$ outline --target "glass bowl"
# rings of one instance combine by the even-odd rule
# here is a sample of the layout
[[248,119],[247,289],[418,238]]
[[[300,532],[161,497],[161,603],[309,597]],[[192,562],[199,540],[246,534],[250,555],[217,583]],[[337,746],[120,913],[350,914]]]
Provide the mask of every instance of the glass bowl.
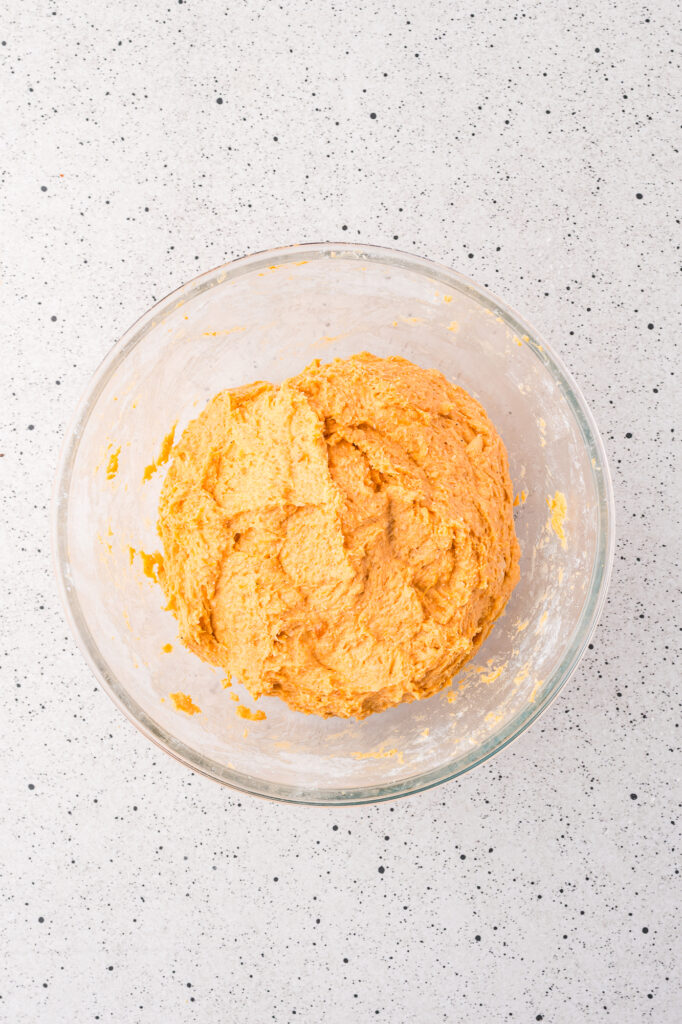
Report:
[[[300,804],[351,804],[384,800],[423,790],[464,773],[498,752],[541,714],[573,672],[587,644],[604,601],[613,553],[613,494],[602,442],[582,395],[554,353],[532,328],[484,289],[450,269],[412,255],[378,247],[341,244],[303,244],[251,255],[199,276],[156,304],[120,340],[96,371],[65,441],[53,499],[53,548],[58,582],[69,623],[92,669],[111,698],[144,735],[192,769],[241,791]],[[401,355],[424,367],[437,369],[480,399],[507,446],[513,485],[520,499],[514,515],[522,553],[520,584],[483,647],[443,693],[360,720],[320,719],[294,712],[275,697],[260,700],[266,720],[245,722],[230,694],[255,707],[244,687],[222,688],[223,673],[203,663],[178,642],[175,618],[165,609],[162,591],[144,572],[139,552],[157,551],[156,509],[165,466],[143,484],[143,476],[175,422],[178,434],[216,392],[260,379],[278,382],[302,370],[314,358],[324,362],[365,350],[381,356]],[[552,528],[550,502],[559,491],[566,499],[563,542]],[[187,693],[202,711],[191,715],[177,709],[170,693]]]

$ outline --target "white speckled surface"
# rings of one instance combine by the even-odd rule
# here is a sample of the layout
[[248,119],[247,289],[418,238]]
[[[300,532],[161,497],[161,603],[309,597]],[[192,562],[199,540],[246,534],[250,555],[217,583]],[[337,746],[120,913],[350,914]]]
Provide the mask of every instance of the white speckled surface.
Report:
[[[679,576],[674,560],[674,510],[681,493],[673,467],[679,276],[675,131],[679,67],[671,36],[674,4],[538,2],[531,5],[352,4],[129,0],[107,5],[9,0],[0,29],[0,94],[3,100],[0,320],[2,334],[0,500],[2,511],[2,880],[0,1020],[18,1024],[87,1022],[366,1022],[680,1022],[680,749],[679,634],[671,624]],[[597,416],[612,462],[620,529],[609,602],[588,657],[545,717],[494,761],[455,783],[393,805],[335,811],[270,805],[234,795],[176,765],[137,734],[99,689],[68,634],[55,594],[47,540],[49,491],[62,433],[88,377],[115,340],[152,302],[196,273],[240,254],[288,241],[353,239],[397,246],[444,261],[486,283],[538,327],[565,358]]]

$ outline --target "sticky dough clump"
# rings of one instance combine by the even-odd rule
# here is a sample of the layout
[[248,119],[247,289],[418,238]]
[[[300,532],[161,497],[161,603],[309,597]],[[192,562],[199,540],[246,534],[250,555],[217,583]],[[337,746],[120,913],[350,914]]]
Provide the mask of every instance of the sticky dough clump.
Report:
[[278,387],[262,382],[217,394],[181,436],[165,479],[159,505],[159,529],[165,550],[162,583],[185,645],[201,658],[238,677],[255,697],[275,694],[296,710],[317,715],[361,718],[407,701],[424,698],[444,688],[487,636],[519,579],[519,550],[512,518],[512,489],[504,445],[480,404],[437,371],[425,370],[402,358],[381,358],[365,353],[324,365],[316,362]]

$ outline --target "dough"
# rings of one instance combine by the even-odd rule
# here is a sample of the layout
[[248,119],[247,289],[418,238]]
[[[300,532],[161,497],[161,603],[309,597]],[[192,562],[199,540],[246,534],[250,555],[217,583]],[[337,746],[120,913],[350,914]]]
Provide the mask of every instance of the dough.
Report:
[[319,360],[279,387],[262,382],[219,393],[186,429],[174,451],[160,498],[159,528],[164,548],[163,586],[184,644],[201,658],[234,674],[255,696],[278,695],[295,710],[318,715],[362,718],[406,701],[427,697],[445,687],[486,637],[519,579],[519,551],[512,518],[512,490],[505,447],[478,401],[434,371],[424,370],[401,358],[383,359],[365,353],[320,366]]

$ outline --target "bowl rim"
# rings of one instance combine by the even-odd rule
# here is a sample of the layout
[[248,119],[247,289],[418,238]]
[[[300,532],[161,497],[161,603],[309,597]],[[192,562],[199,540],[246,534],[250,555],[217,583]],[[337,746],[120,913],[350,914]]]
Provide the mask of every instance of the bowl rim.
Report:
[[[51,547],[54,573],[66,619],[86,662],[111,700],[143,735],[188,768],[236,791],[286,803],[325,806],[356,805],[386,801],[428,790],[472,770],[504,749],[540,717],[574,673],[593,634],[606,599],[615,549],[615,508],[612,482],[604,445],[593,416],[576,382],[552,347],[527,322],[489,290],[444,264],[390,247],[346,242],[309,242],[260,250],[205,271],[166,295],[139,317],[106,354],[89,380],[64,435],[54,481],[51,505]],[[85,621],[70,570],[68,554],[68,514],[71,477],[82,435],[102,391],[114,371],[167,311],[213,287],[276,260],[278,265],[295,262],[305,253],[306,261],[335,258],[356,259],[422,272],[451,289],[460,291],[502,316],[517,335],[527,337],[526,344],[551,372],[578,424],[588,454],[597,495],[598,531],[596,552],[590,580],[580,617],[559,663],[542,688],[532,709],[523,709],[480,746],[437,767],[396,782],[361,787],[325,788],[276,783],[229,769],[175,738],[141,708],[111,671]]]

